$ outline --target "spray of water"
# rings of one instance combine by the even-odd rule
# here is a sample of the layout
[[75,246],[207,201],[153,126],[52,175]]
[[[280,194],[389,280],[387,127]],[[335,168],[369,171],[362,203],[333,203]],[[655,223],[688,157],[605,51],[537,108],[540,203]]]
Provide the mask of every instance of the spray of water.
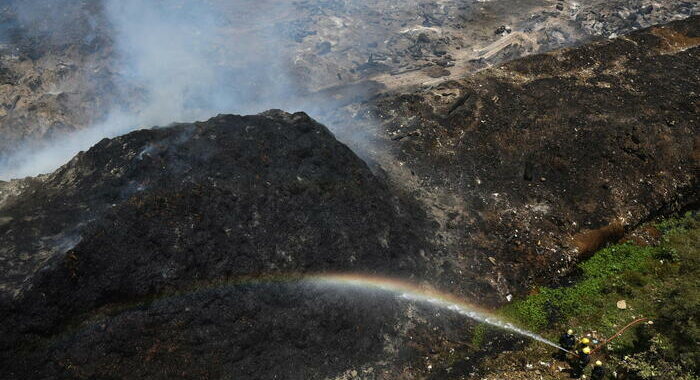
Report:
[[[467,318],[527,337],[566,352],[572,353],[553,342],[537,334],[501,320],[492,314],[453,295],[429,288],[421,287],[405,281],[384,277],[353,273],[331,274],[307,274],[289,273],[287,274],[268,274],[260,276],[239,276],[221,281],[193,284],[188,288],[178,290],[176,294],[163,294],[156,298],[149,297],[147,302],[150,303],[157,299],[167,299],[214,289],[243,286],[258,285],[287,284],[307,284],[327,288],[331,290],[335,287],[350,287],[362,290],[377,290],[391,294],[405,300],[429,305],[454,312]],[[123,304],[121,308],[114,306],[110,309],[114,312],[144,307],[144,302]],[[86,326],[95,326],[104,323],[103,317],[81,325]],[[64,333],[59,337],[63,338],[76,332],[72,330]]]
[[430,289],[425,289],[403,281],[381,277],[352,274],[328,274],[314,276],[309,279],[315,283],[340,286],[349,286],[367,289],[376,289],[393,293],[404,299],[432,305],[439,308],[452,311],[471,319],[480,322],[521,335],[551,346],[563,351],[570,352],[553,342],[535,333],[518,327],[509,322],[503,321],[491,314],[452,295]]

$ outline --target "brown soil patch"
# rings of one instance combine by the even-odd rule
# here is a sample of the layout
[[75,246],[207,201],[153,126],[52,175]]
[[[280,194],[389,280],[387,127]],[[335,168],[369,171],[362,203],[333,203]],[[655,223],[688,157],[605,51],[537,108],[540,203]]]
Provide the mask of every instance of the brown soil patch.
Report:
[[618,220],[606,226],[598,229],[584,231],[577,234],[573,237],[573,241],[574,245],[582,255],[584,254],[596,251],[606,243],[612,240],[618,239],[624,235],[624,226]]
[[660,50],[667,53],[675,53],[681,51],[700,45],[700,37],[691,37],[667,27],[660,27],[656,28],[652,28],[651,33],[663,39],[664,42]]

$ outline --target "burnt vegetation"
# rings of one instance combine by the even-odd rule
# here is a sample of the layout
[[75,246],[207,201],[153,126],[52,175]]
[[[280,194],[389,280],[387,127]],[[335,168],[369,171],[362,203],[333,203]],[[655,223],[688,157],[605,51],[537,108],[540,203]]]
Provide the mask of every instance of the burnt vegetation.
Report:
[[[634,235],[647,221],[698,205],[700,15],[616,37],[599,39],[693,13],[696,4],[673,1],[628,13],[626,0],[592,3],[579,11],[560,1],[543,11],[538,2],[523,1],[511,6],[534,16],[509,27],[497,16],[514,2],[487,2],[479,9],[448,0],[444,7],[422,2],[417,16],[385,4],[386,15],[359,2],[297,1],[272,27],[285,38],[283,48],[300,53],[293,69],[307,99],[334,106],[322,113],[335,132],[305,114],[272,110],[253,116],[219,115],[206,121],[149,128],[101,141],[52,173],[0,183],[0,372],[3,378],[218,378],[367,379],[481,376],[487,368],[519,368],[544,354],[518,337],[486,329],[455,315],[384,294],[318,287],[297,279],[317,272],[355,272],[394,276],[449,292],[495,309],[531,328],[548,334],[574,322],[591,329],[612,329],[629,315],[613,310],[601,328],[592,317],[613,299],[633,296],[659,324],[636,331],[608,356],[626,374],[647,380],[661,362],[669,375],[697,371],[697,331],[697,216],[693,214],[644,227],[651,233]],[[81,43],[50,39],[42,19],[21,20],[21,8],[0,7],[0,87],[0,154],[11,151],[23,142],[84,128],[100,118],[121,95],[138,104],[140,91],[120,86],[113,69],[111,44],[98,2],[76,2],[64,11],[79,16],[74,29]],[[522,355],[503,361],[499,353],[521,347]],[[595,41],[575,47],[515,58],[589,40]],[[471,30],[464,23],[483,18],[485,24]],[[364,16],[377,21],[365,32]],[[54,84],[77,84],[64,91]],[[89,70],[94,81],[81,82]],[[651,298],[669,300],[659,307]]]

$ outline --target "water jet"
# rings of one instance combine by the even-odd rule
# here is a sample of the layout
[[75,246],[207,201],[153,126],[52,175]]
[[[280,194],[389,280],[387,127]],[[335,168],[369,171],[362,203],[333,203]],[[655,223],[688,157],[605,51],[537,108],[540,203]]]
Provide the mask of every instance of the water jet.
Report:
[[521,335],[551,346],[567,353],[572,353],[551,341],[531,331],[518,327],[511,323],[502,320],[491,313],[450,294],[430,289],[426,289],[402,280],[374,276],[355,274],[323,274],[310,276],[307,280],[317,284],[339,286],[348,286],[366,289],[375,289],[395,294],[403,299],[431,305],[441,309],[445,309],[457,313],[470,319]]

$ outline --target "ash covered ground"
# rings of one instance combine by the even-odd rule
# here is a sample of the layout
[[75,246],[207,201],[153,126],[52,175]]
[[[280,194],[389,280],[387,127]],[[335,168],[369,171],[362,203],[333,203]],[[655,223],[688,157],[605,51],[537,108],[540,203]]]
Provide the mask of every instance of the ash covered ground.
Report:
[[[323,272],[360,272],[399,277],[446,291],[487,306],[500,306],[540,285],[558,284],[583,257],[643,222],[697,203],[700,22],[696,1],[436,1],[162,2],[80,2],[31,0],[0,7],[0,179],[0,245],[0,366],[8,378],[426,378],[432,365],[467,340],[474,325],[454,315],[381,294],[322,288],[291,282],[243,281],[239,279]],[[485,356],[518,345],[520,338],[503,333],[482,351]],[[443,376],[465,377],[482,359],[471,356]],[[271,111],[267,108],[306,111],[311,114]]]

